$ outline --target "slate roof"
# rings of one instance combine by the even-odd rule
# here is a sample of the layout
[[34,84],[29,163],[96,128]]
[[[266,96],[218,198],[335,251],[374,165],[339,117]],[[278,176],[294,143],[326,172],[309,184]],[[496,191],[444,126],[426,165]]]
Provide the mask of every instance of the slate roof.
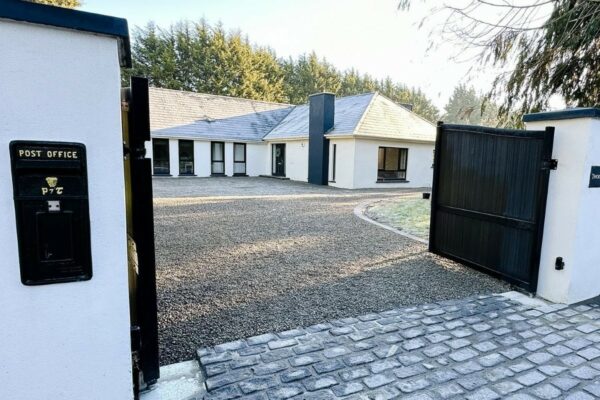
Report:
[[255,141],[259,141],[281,121],[294,107],[288,104],[265,102],[239,98],[156,88],[150,88],[150,123],[153,137],[170,137],[196,139]]
[[[287,104],[273,103],[237,98],[162,89],[150,88],[150,111],[152,136],[198,139],[236,141],[253,141],[304,138],[308,137],[309,118],[309,105],[294,106]],[[368,93],[336,99],[334,126],[327,135],[357,135],[378,138],[418,141],[434,142],[436,133],[434,125],[406,108],[378,93]]]
[[[334,126],[329,132],[329,134],[352,134],[371,101],[376,94],[374,93],[363,94],[335,99],[335,109]],[[283,138],[307,137],[309,128],[309,105],[296,106],[294,110],[285,117],[265,138],[265,140],[271,140]]]

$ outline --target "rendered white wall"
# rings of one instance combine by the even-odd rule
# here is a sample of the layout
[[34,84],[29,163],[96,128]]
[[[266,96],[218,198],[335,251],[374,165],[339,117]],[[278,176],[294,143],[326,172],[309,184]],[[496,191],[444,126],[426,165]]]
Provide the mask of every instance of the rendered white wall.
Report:
[[270,169],[266,169],[267,165],[263,160],[270,160],[269,146],[265,143],[248,143],[246,146],[246,167],[247,175],[252,176],[266,175],[270,175]]
[[[354,183],[353,188],[414,188],[431,187],[433,175],[433,168],[432,170],[434,143],[428,144],[394,141],[376,140],[356,139],[355,146],[355,156]],[[378,150],[379,146],[386,147],[408,148],[407,173],[407,182],[401,183],[377,183]]]
[[229,142],[226,142],[225,145],[225,175],[229,176],[233,176],[233,143]]
[[178,146],[179,140],[177,139],[169,139],[169,174],[175,177],[179,176],[179,150]]
[[285,174],[288,179],[299,181],[308,181],[308,140],[303,140],[301,141],[289,141],[285,142],[286,146],[285,153]]
[[207,177],[211,175],[211,146],[210,142],[206,141],[202,141],[194,140],[194,172],[196,176],[203,177]]
[[333,144],[336,144],[336,167],[335,182],[329,182],[330,186],[349,189],[354,188],[354,177],[355,165],[354,161],[355,155],[355,139],[330,139],[330,151],[329,155],[330,171],[330,180],[332,176],[333,160],[333,154],[332,152]]
[[[2,260],[0,264],[0,398],[15,400],[48,399],[74,400],[87,399],[132,399],[129,308],[125,222],[124,184],[120,111],[120,73],[116,40],[84,33],[0,20],[0,47],[3,51],[0,66],[0,175],[0,207],[4,221],[0,229]],[[93,277],[90,281],[39,286],[23,286],[20,281],[18,252],[8,142],[18,139],[83,142],[87,148]]]
[[[600,295],[600,229],[600,215],[598,208],[600,201],[600,188],[588,188],[591,165],[600,165],[600,120],[588,118],[573,119],[527,123],[527,129],[542,130],[547,126],[555,126],[553,157],[558,159],[558,169],[550,172],[543,242],[540,263],[537,294],[542,297],[555,302],[566,303],[573,303]],[[555,270],[555,259],[560,256],[564,258],[565,266],[563,270]]]

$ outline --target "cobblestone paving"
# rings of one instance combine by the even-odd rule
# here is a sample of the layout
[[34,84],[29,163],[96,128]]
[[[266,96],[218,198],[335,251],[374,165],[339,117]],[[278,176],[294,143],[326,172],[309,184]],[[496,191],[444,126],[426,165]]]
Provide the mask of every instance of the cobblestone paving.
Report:
[[600,397],[600,309],[596,305],[528,307],[502,296],[478,296],[465,299],[403,308],[338,320],[301,329],[294,329],[274,334],[266,334],[198,350],[198,355],[208,391],[205,399],[370,399],[555,399],[591,399]]

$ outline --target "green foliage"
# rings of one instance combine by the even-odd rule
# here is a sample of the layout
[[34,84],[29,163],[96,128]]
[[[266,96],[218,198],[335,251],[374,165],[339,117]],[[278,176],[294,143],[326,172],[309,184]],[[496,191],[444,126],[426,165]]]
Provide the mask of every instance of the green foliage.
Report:
[[439,111],[420,90],[408,88],[394,82],[389,78],[380,81],[352,69],[342,72],[314,53],[300,55],[295,59],[279,59],[271,48],[253,45],[239,32],[226,32],[221,25],[212,26],[202,19],[198,22],[181,22],[164,30],[151,23],[145,27],[134,29],[132,47],[133,69],[123,71],[123,85],[127,84],[131,75],[148,77],[152,86],[239,97],[267,101],[301,104],[306,102],[309,95],[322,91],[332,92],[339,96],[345,96],[378,91],[396,102],[412,104],[415,112],[432,121],[436,121]]
[[75,8],[81,6],[81,2],[78,0],[25,0],[31,2],[43,4],[50,5],[58,6],[68,8]]
[[[569,106],[589,107],[600,106],[600,0],[545,0],[524,2],[493,0],[474,0],[464,1],[452,0],[433,7],[429,15],[442,16],[444,23],[432,22],[430,35],[438,42],[462,44],[462,52],[473,51],[480,57],[475,59],[485,66],[491,65],[505,71],[497,77],[487,97],[500,99],[499,116],[505,121],[516,123],[520,114],[540,111],[548,108],[550,98],[556,95],[562,97]],[[399,9],[406,10],[410,8],[411,0],[397,0]]]
[[477,125],[490,126],[494,127],[499,124],[498,113],[498,106],[488,101],[484,95],[477,93],[474,88],[461,84],[456,87],[447,104],[444,109],[445,113],[443,117],[444,122],[448,123]]

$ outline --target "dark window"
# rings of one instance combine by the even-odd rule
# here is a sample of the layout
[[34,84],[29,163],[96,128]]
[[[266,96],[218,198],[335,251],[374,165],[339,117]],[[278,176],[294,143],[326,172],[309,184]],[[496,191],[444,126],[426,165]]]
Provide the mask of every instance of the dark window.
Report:
[[179,140],[179,175],[194,175],[194,142],[190,140]]
[[246,175],[246,143],[234,143],[234,175]]
[[336,178],[336,144],[333,144],[332,147],[332,153],[331,157],[332,163],[332,169],[331,178],[330,182],[335,182]]
[[152,157],[153,161],[153,173],[156,175],[165,175],[170,173],[169,158],[169,139],[152,139],[153,147],[153,153]]
[[407,160],[408,149],[404,148],[383,147],[379,147],[378,160],[378,175],[377,180],[380,181],[406,180]]
[[223,175],[225,172],[225,165],[224,142],[211,142],[211,174],[216,175]]

